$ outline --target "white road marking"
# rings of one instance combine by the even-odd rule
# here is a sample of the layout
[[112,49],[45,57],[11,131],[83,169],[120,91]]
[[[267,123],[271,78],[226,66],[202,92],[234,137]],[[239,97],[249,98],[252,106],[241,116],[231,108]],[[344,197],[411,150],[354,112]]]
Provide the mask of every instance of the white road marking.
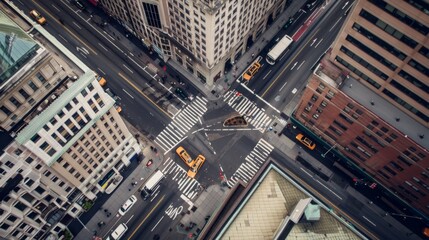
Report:
[[364,219],[374,226],[376,226],[376,224],[375,224],[366,217],[364,216],[362,216]]
[[151,230],[152,233],[153,231],[161,221],[164,217],[163,215],[160,219]]
[[124,64],[122,64],[129,72],[133,73],[133,72],[129,67]]
[[134,99],[134,97],[124,89],[122,89],[123,91],[133,99]]

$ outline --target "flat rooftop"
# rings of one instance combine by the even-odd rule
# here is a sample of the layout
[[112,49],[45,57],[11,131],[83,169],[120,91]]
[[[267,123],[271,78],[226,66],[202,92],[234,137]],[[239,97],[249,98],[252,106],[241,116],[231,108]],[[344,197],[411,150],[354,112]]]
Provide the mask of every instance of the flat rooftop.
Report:
[[10,18],[11,12],[4,11],[5,8],[1,8],[3,11],[0,11],[0,89],[12,75],[13,75],[23,66],[27,63],[35,56],[37,51],[40,47],[38,43],[34,40],[19,26]]
[[[328,57],[323,57],[320,62],[320,65],[315,69],[315,74],[326,82],[326,83],[339,89],[346,95],[353,99],[364,107],[369,111],[378,116],[390,125],[394,127],[415,142],[427,149],[429,149],[429,128],[418,122],[401,110],[355,79],[350,76],[346,77],[346,72],[344,72],[330,61]],[[420,138],[422,134],[424,138]]]
[[[213,225],[205,227],[210,229],[200,237],[204,238],[206,237],[216,239],[273,239],[276,235],[290,239],[361,239],[365,237],[353,229],[341,218],[337,216],[325,206],[317,201],[316,198],[302,188],[299,184],[295,182],[281,169],[270,159],[258,176],[256,176],[243,192],[243,188],[238,188],[242,197],[237,197],[233,190],[231,194],[236,202],[235,207],[229,204],[225,204],[219,209],[215,219],[212,219]],[[304,211],[297,224],[293,223],[293,217],[298,210]],[[311,203],[302,210],[302,200],[308,200],[310,197]],[[283,228],[285,221],[291,217],[291,221]]]
[[[370,111],[377,115],[390,125],[394,127],[416,143],[429,150],[429,128],[416,121],[404,112],[386,100],[352,77],[349,77],[340,88],[340,90]],[[419,137],[423,134],[423,138]]]

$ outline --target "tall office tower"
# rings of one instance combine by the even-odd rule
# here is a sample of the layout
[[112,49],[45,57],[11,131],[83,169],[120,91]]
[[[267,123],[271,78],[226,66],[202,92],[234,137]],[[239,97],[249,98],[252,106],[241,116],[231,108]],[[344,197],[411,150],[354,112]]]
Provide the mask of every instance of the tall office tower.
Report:
[[111,191],[114,182],[121,179],[120,170],[139,154],[140,148],[134,137],[128,130],[114,106],[114,99],[104,92],[93,72],[40,26],[33,22],[25,16],[18,16],[20,11],[2,1],[0,5],[0,45],[1,64],[0,81],[0,140],[0,239],[43,239],[52,234],[57,238],[72,219],[79,216],[97,197],[98,193]]
[[287,0],[161,0],[157,1],[147,0],[138,1],[130,0],[121,1],[117,0],[102,0],[101,5],[110,15],[117,19],[131,32],[140,38],[146,46],[152,49],[165,61],[171,59],[173,66],[179,66],[195,76],[209,88],[224,75],[224,72],[230,69],[235,61],[246,51],[247,47],[265,31],[267,27],[285,8]]
[[358,79],[369,88],[390,102],[427,127],[429,126],[429,2],[422,0],[397,0],[393,1],[379,0],[358,0],[349,14],[348,18],[334,44],[332,52],[332,61]]

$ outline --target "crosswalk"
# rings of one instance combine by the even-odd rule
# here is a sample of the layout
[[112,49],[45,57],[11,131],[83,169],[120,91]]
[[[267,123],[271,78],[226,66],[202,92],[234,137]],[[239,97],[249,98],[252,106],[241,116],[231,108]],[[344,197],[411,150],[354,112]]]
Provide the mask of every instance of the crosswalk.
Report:
[[224,96],[224,101],[236,111],[243,115],[246,120],[247,121],[256,128],[263,132],[265,131],[273,119],[267,115],[264,110],[260,108],[253,102],[243,95],[239,94],[235,91],[228,91]]
[[178,183],[178,188],[181,193],[191,200],[196,197],[197,193],[200,188],[201,184],[196,180],[187,176],[187,171],[177,164],[173,159],[169,158],[163,163],[164,167],[164,168],[160,170],[167,176],[169,175],[172,176],[172,180],[173,180]]
[[197,96],[193,101],[184,108],[176,115],[171,123],[156,137],[155,142],[164,150],[165,154],[178,144],[188,132],[198,121],[205,113],[207,110],[207,102],[208,102],[206,98]]
[[257,144],[254,148],[245,159],[246,161],[240,165],[238,169],[235,172],[229,179],[227,183],[228,187],[232,188],[239,179],[246,183],[250,181],[259,169],[264,163],[268,156],[274,148],[273,146],[263,139],[261,138]]

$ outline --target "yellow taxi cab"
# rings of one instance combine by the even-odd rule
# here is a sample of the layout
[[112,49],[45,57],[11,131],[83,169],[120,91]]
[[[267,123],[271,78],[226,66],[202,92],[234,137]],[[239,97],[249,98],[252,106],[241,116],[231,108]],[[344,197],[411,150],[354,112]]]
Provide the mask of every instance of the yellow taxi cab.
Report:
[[296,137],[296,139],[304,145],[311,150],[314,150],[316,146],[316,144],[312,142],[309,138],[305,137],[302,133],[299,133]]
[[184,148],[180,146],[176,150],[176,152],[179,156],[185,163],[187,165],[190,167],[192,167],[195,161],[196,160],[193,160]]
[[107,83],[106,79],[104,77],[98,76],[97,75],[97,79],[101,87],[104,87]]
[[39,13],[35,10],[31,10],[33,11],[30,11],[30,16],[41,25],[45,24],[46,23],[46,19]]
[[114,106],[118,113],[122,112],[122,110],[121,106],[114,104]]
[[197,174],[199,170],[202,166],[205,161],[205,158],[202,154],[198,155],[193,166],[189,169],[187,173],[188,177],[194,178],[196,174]]
[[249,81],[257,72],[260,68],[261,66],[259,62],[255,62],[251,67],[247,69],[247,70],[243,75],[243,79],[247,81]]

